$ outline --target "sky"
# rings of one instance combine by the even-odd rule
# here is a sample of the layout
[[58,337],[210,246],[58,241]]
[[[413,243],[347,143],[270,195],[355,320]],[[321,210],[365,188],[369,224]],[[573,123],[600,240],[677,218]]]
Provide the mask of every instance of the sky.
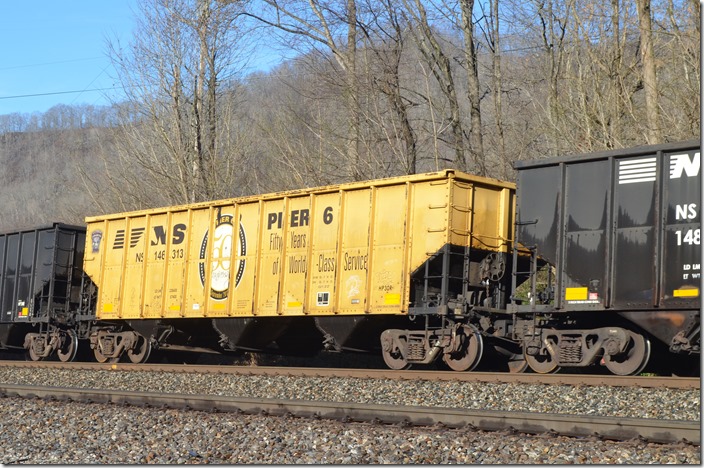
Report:
[[115,87],[113,71],[106,53],[106,39],[118,38],[122,41],[129,41],[134,25],[135,0],[0,0],[0,57],[0,114],[43,112],[58,104],[76,105],[80,104],[103,105],[108,103],[105,96],[106,91],[93,91],[98,89]]
[[[114,70],[107,55],[107,41],[117,39],[124,44],[130,42],[135,26],[135,17],[139,0],[0,0],[0,91],[0,114],[44,112],[57,104],[76,105],[109,105],[111,95],[119,101],[119,91]],[[249,70],[268,69],[281,61],[282,53],[266,46],[257,48],[257,57]]]

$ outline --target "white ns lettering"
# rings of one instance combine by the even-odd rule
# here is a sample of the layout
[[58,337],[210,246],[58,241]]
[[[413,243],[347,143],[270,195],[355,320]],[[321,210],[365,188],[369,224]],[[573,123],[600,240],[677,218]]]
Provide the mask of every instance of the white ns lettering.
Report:
[[681,178],[684,172],[689,177],[694,177],[699,175],[701,160],[699,151],[690,158],[689,154],[672,155],[670,158],[670,179]]
[[697,205],[693,203],[689,204],[676,205],[676,219],[679,220],[689,219],[693,219],[697,217]]

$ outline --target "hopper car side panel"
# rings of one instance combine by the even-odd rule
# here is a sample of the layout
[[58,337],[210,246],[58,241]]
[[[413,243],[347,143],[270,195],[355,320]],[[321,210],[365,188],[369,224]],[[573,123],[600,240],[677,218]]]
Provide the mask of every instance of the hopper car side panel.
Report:
[[338,256],[339,266],[337,271],[336,288],[336,310],[343,314],[363,314],[368,305],[366,300],[369,250],[369,238],[371,206],[371,190],[343,191],[340,233],[338,247]]
[[519,169],[519,212],[521,216],[518,228],[519,241],[525,245],[535,245],[539,255],[558,267],[556,282],[559,288],[555,301],[555,309],[649,309],[665,307],[699,308],[699,263],[701,250],[699,238],[701,185],[699,148],[688,146],[670,148],[664,145],[661,150],[651,148],[588,158],[575,159]]
[[335,216],[334,213],[340,213],[340,192],[316,195],[312,201],[311,218],[311,230],[309,264],[308,273],[306,309],[313,315],[331,315],[336,307],[337,288],[336,275],[340,261],[337,248],[340,236],[340,216]]
[[506,251],[512,200],[509,187],[458,180],[454,176],[406,179],[377,186],[353,185],[335,191],[298,193],[257,200],[248,199],[216,202],[188,207],[130,213],[88,220],[89,230],[103,236],[98,249],[86,258],[87,272],[99,286],[98,316],[102,319],[193,318],[205,317],[330,315],[397,314],[407,313],[411,289],[406,272],[418,268],[449,244],[494,251]]
[[[395,186],[372,188],[373,208],[373,228],[371,232],[371,246],[367,261],[370,267],[366,287],[369,292],[370,303],[369,307],[371,311],[398,310],[408,311],[408,301],[406,283],[406,263],[405,250],[408,239],[408,225],[407,221],[408,211],[408,196],[409,184]],[[389,207],[398,207],[390,210]]]

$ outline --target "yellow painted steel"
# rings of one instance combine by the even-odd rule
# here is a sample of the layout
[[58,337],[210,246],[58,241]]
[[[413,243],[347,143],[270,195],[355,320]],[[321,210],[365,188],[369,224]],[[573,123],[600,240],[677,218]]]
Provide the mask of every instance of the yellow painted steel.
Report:
[[685,298],[698,297],[699,295],[699,289],[697,288],[689,288],[685,289],[678,289],[673,291],[673,297],[680,297]]
[[[509,253],[514,213],[514,184],[448,170],[439,172],[156,209],[87,218],[88,231],[84,269],[98,287],[97,316],[102,319],[142,319],[196,317],[237,317],[294,315],[404,314],[408,311],[411,273],[449,243],[489,251]],[[95,251],[91,242],[96,231],[101,239]]]
[[570,301],[582,301],[587,300],[588,294],[588,287],[569,287],[565,289],[565,300]]

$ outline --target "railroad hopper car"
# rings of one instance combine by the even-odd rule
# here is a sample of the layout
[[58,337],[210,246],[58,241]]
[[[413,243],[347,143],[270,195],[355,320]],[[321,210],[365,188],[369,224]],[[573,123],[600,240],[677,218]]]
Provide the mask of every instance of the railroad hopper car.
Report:
[[0,234],[0,349],[26,349],[31,359],[37,360],[56,355],[63,361],[71,360],[76,356],[79,328],[88,325],[83,319],[78,312],[80,308],[83,276],[82,272],[83,252],[85,240],[85,227],[72,226],[63,224],[54,225]]
[[[493,308],[504,308],[509,296],[515,185],[450,170],[440,172],[393,178],[88,218],[84,269],[98,290],[89,299],[98,321],[89,338],[97,360],[114,360],[125,354],[134,362],[146,361],[152,348],[311,354],[321,350],[381,352],[390,368],[402,368],[414,363],[429,363],[441,356],[453,369],[464,370],[477,366],[484,344],[479,330],[470,323],[470,310],[477,305]],[[504,353],[507,361],[521,351],[506,340],[512,348]]]
[[682,373],[699,370],[701,308],[701,170],[699,141],[695,141],[518,163],[516,243],[531,252],[531,267],[522,271],[514,267],[514,278],[525,280],[530,291],[520,299],[515,294],[508,308],[516,317],[515,337],[522,342],[528,365],[537,372],[551,372],[557,369],[603,364],[614,374],[637,374],[651,361]]

